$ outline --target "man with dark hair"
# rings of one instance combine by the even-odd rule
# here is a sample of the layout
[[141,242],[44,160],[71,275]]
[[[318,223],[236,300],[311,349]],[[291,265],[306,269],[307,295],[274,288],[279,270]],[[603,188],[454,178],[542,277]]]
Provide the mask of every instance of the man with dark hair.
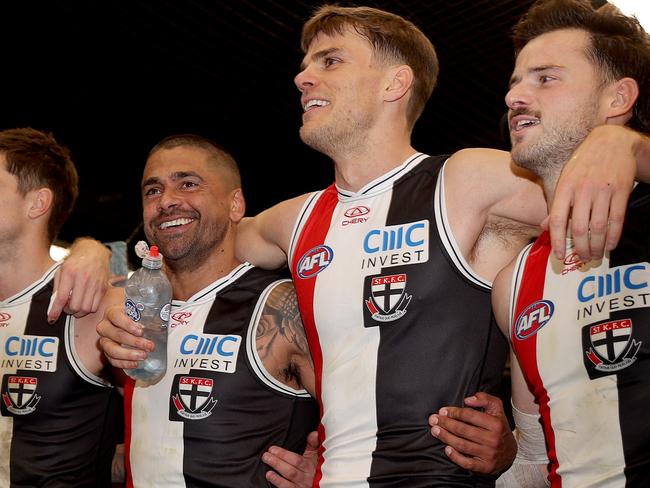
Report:
[[[268,468],[261,460],[261,453],[274,443],[290,450],[302,451],[307,436],[317,424],[317,407],[307,391],[314,392],[314,372],[291,281],[281,272],[265,271],[237,259],[234,253],[237,224],[245,213],[245,206],[238,169],[233,157],[212,141],[196,135],[178,135],[166,138],[151,150],[143,173],[142,192],[144,231],[149,241],[156,244],[164,257],[164,270],[172,285],[174,297],[169,327],[167,370],[162,379],[154,384],[128,379],[125,390],[125,407],[127,423],[126,455],[129,486],[157,488],[207,486],[229,488],[265,486]],[[110,337],[126,336],[125,330],[137,333],[137,325],[126,316],[121,307],[114,307],[98,328],[101,334]],[[103,337],[102,346],[115,366],[132,369],[137,363],[113,360],[117,344]],[[138,347],[151,351],[151,345],[139,338]]]
[[111,464],[115,443],[115,393],[109,382],[105,360],[98,347],[98,338],[95,328],[106,306],[123,300],[121,290],[110,289],[94,314],[78,319],[64,313],[52,327],[47,321],[47,311],[53,291],[53,275],[61,265],[50,258],[50,246],[72,209],[77,196],[77,173],[68,151],[50,135],[30,128],[4,130],[0,132],[0,193],[1,197],[0,268],[0,366],[2,401],[0,405],[0,487],[44,486],[111,487]]
[[[645,418],[645,409],[650,400],[650,342],[648,289],[650,285],[650,186],[639,182],[632,193],[619,245],[599,260],[582,260],[576,254],[573,239],[567,237],[563,254],[553,255],[548,234],[544,233],[499,274],[494,284],[493,301],[496,318],[513,347],[512,397],[520,447],[516,463],[504,477],[504,486],[547,487],[545,473],[552,487],[592,487],[650,486],[650,425]],[[514,162],[540,176],[549,207],[554,202],[557,180],[577,146],[593,131],[615,133],[635,141],[639,151],[647,151],[647,139],[623,126],[647,132],[650,119],[650,38],[635,19],[624,15],[609,5],[595,10],[587,0],[539,0],[519,22],[514,31],[517,58],[507,98]]]

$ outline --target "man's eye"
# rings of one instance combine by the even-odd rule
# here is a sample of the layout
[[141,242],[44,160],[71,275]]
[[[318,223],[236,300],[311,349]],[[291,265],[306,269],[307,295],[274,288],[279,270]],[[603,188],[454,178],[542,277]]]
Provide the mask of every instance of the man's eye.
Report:
[[181,187],[182,188],[186,189],[191,188],[198,186],[196,183],[189,181],[184,181],[186,182],[182,182]]
[[329,67],[340,62],[339,60],[335,58],[328,57],[324,59],[324,65],[327,67]]
[[160,190],[157,188],[148,188],[150,189],[146,189],[144,193],[145,196],[149,196],[154,195],[160,193]]

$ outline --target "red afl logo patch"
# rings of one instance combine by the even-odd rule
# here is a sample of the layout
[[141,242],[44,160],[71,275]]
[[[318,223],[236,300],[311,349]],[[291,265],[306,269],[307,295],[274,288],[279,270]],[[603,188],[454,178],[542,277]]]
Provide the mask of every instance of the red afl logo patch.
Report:
[[297,265],[296,270],[298,276],[303,279],[310,278],[323,271],[333,260],[333,251],[329,246],[321,245],[313,248],[306,252],[300,259]]
[[515,326],[515,333],[517,338],[521,340],[527,339],[535,334],[550,321],[554,311],[554,305],[551,301],[545,300],[539,300],[529,305],[518,317]]

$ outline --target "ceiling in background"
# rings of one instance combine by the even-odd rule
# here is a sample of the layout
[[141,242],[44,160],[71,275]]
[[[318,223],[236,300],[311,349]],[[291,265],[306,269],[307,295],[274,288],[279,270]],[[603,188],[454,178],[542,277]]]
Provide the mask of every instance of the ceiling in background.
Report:
[[[30,126],[49,131],[71,148],[82,178],[79,205],[60,236],[67,241],[79,235],[90,235],[105,241],[127,239],[140,222],[139,180],[148,149],[167,134],[192,131],[219,141],[233,153],[241,168],[250,215],[282,199],[324,187],[333,181],[332,162],[304,146],[298,138],[301,111],[298,92],[292,82],[302,58],[299,48],[300,28],[317,4],[298,0],[177,0],[102,2],[51,0],[47,2],[4,2],[0,8],[2,52],[2,82],[4,98],[0,115],[0,128]],[[414,146],[425,153],[441,153],[474,146],[505,147],[499,124],[505,110],[503,99],[513,62],[509,31],[533,0],[400,0],[356,3],[384,8],[414,21],[434,43],[441,62],[439,84],[414,132]]]

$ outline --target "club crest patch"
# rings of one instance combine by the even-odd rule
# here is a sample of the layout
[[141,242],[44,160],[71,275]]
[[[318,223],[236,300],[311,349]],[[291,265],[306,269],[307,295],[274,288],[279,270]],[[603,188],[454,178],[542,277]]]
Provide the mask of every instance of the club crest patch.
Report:
[[366,277],[366,282],[364,289],[366,298],[364,301],[372,319],[379,322],[389,322],[397,320],[407,313],[407,309],[413,296],[406,292],[408,279],[405,273],[400,274],[386,275],[379,275]]
[[634,329],[631,318],[612,321],[608,321],[590,325],[583,327],[582,337],[585,354],[585,364],[591,379],[614,373],[628,367],[636,361],[636,357],[643,342],[635,340],[633,333]]
[[11,375],[5,375],[3,379],[2,390],[2,397],[3,407],[8,411],[15,415],[28,415],[35,411],[36,407],[42,397],[37,394],[38,379],[34,377]]
[[176,417],[176,416],[189,420],[199,420],[209,417],[218,401],[213,396],[214,379],[205,377],[184,375],[175,375],[172,388],[170,415],[170,420],[182,420]]

